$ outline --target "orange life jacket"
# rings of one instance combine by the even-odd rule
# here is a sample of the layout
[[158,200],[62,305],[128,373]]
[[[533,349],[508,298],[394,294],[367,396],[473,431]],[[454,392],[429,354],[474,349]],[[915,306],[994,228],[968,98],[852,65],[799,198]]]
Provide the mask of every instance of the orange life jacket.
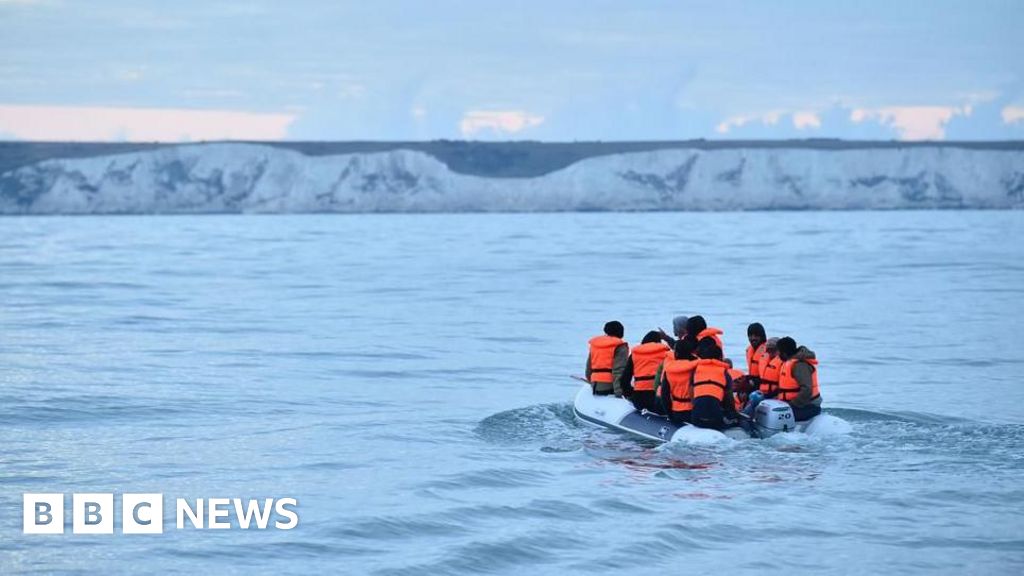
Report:
[[760,376],[760,363],[766,351],[766,343],[762,342],[757,349],[752,348],[749,344],[746,350],[746,355],[748,371],[748,375],[753,376]]
[[658,366],[665,360],[666,353],[670,351],[665,343],[657,342],[642,344],[632,349],[634,391],[653,391],[655,378]]
[[724,355],[724,345],[720,336],[724,333],[720,328],[708,327],[697,334],[696,341],[698,342],[706,337],[713,338],[720,350],[722,350]]
[[723,400],[727,386],[731,382],[728,365],[723,361],[715,359],[700,359],[695,362],[695,367],[690,376],[691,398],[712,397],[719,401]]
[[782,363],[781,359],[777,355],[773,358],[763,357],[760,366],[760,384],[759,391],[768,398],[778,390],[779,374]]
[[673,360],[666,361],[663,365],[662,370],[664,381],[668,384],[671,397],[671,410],[676,413],[683,412],[688,412],[692,410],[692,400],[690,380],[691,373],[698,362],[690,360]]
[[764,372],[765,368],[770,360],[771,360],[771,356],[767,348],[767,343],[760,349],[762,350],[761,354],[757,358],[757,362],[759,374],[758,376],[762,375],[760,373]]
[[[733,396],[735,408],[737,412],[741,412],[746,401],[747,394],[744,394],[742,400],[740,395],[734,391]],[[730,368],[728,372],[734,383],[737,378],[744,376],[743,372],[741,370]]]
[[811,368],[812,386],[811,392],[812,400],[820,397],[817,373],[817,365],[818,363],[816,359],[797,359],[793,358],[782,364],[779,376],[779,382],[778,386],[779,392],[777,398],[788,402],[796,399],[800,391],[800,387],[797,381],[792,375],[792,370],[796,363],[801,362],[808,364]]
[[590,380],[591,384],[612,384],[613,380],[612,370],[615,352],[618,346],[625,344],[628,350],[628,344],[620,338],[606,335],[590,338],[590,365],[591,371]]

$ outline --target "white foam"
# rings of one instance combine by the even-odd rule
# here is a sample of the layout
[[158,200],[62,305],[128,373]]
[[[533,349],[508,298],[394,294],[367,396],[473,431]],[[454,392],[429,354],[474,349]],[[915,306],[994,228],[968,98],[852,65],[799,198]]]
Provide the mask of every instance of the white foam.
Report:
[[728,444],[736,441],[721,432],[716,430],[697,427],[695,426],[685,426],[681,428],[672,436],[671,443],[675,444],[696,445],[707,445]]
[[821,437],[838,436],[849,435],[852,431],[852,427],[850,423],[838,417],[828,414],[822,413],[816,417],[810,422],[805,430],[806,435]]

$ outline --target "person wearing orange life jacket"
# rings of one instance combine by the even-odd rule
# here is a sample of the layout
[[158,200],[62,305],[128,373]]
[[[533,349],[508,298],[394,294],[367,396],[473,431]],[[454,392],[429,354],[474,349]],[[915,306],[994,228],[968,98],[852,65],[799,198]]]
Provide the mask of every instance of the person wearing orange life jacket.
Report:
[[722,329],[708,326],[704,317],[699,314],[688,319],[686,325],[686,337],[691,339],[695,348],[700,340],[706,337],[712,338],[720,349],[724,351],[724,346],[721,336],[723,333]]
[[589,352],[586,364],[585,375],[595,395],[606,395],[613,394],[618,397],[622,397],[626,392],[622,382],[622,376],[628,360],[629,352],[629,345],[623,340],[624,332],[624,326],[619,321],[610,321],[604,325],[604,335],[592,338],[589,342]]
[[692,401],[690,391],[690,374],[696,364],[693,354],[692,340],[685,338],[680,338],[675,344],[673,351],[673,359],[665,361],[658,370],[656,378],[656,394],[670,419],[675,424],[680,426],[689,422],[692,410]]
[[688,317],[685,327],[685,338],[690,339],[695,350],[698,340],[697,335],[707,328],[707,323],[703,316],[699,315]]
[[760,377],[760,358],[765,354],[766,342],[767,339],[765,330],[762,324],[756,322],[750,324],[747,329],[747,333],[749,344],[746,350],[746,357],[748,370],[747,375],[755,377]]
[[690,421],[695,426],[720,430],[726,427],[728,420],[736,420],[735,403],[732,392],[732,379],[729,373],[729,366],[722,359],[722,351],[712,337],[705,337],[698,342],[696,352],[698,359],[690,375],[690,387],[692,410]]
[[779,374],[778,392],[775,398],[788,402],[793,409],[794,417],[797,421],[809,420],[821,413],[821,398],[818,383],[817,359],[814,352],[804,346],[798,346],[794,339],[788,337],[780,338],[777,344],[779,358],[783,361]]
[[777,345],[779,338],[773,337],[766,340],[764,353],[759,360],[759,371],[760,375],[758,379],[760,393],[767,397],[774,397],[777,393],[779,372],[782,362],[778,356]]
[[751,388],[748,375],[741,370],[734,368],[734,362],[730,359],[725,357],[724,361],[729,368],[728,372],[732,380],[733,385],[732,389],[735,409],[736,412],[741,412],[746,403]]
[[708,327],[697,334],[697,342],[705,338],[711,338],[723,353],[724,355],[724,344],[722,338],[723,331],[721,329],[714,327]]
[[751,391],[743,412],[748,416],[753,417],[757,404],[766,397],[775,397],[778,392],[778,380],[782,362],[777,353],[777,343],[780,338],[772,337],[765,342],[764,352],[758,361],[760,376],[752,382],[757,384],[758,389]]
[[651,412],[663,413],[655,395],[655,381],[659,367],[666,359],[666,355],[671,352],[669,346],[662,342],[662,334],[658,331],[650,331],[644,337],[641,344],[633,348],[622,377],[624,383],[632,380],[633,384],[630,399],[638,411],[647,410]]

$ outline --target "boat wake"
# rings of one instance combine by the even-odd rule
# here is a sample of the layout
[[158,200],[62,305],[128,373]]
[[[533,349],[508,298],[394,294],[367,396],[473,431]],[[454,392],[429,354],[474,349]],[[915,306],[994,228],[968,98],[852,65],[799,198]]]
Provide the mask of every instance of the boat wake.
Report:
[[[923,413],[874,411],[850,408],[826,408],[804,432],[781,433],[767,440],[735,440],[714,431],[688,427],[680,431],[672,443],[680,449],[695,448],[722,450],[763,445],[772,449],[787,451],[838,442],[845,438],[851,439],[858,445],[884,450],[914,450],[931,451],[941,449],[935,445],[956,446],[966,442],[980,450],[1008,453],[1016,447],[1024,453],[1024,426],[1009,424],[986,424],[954,417]],[[643,453],[657,447],[657,442],[620,432],[595,427],[576,421],[571,403],[548,403],[503,411],[484,418],[477,426],[475,431],[479,438],[490,444],[536,446],[541,450],[557,452],[583,450],[601,453],[605,447],[618,454]],[[662,449],[677,450],[667,445]]]

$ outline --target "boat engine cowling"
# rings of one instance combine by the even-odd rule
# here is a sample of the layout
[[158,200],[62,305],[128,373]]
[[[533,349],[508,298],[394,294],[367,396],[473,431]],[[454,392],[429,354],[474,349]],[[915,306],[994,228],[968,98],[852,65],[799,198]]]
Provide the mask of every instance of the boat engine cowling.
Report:
[[757,405],[754,416],[754,423],[763,438],[781,432],[797,431],[797,423],[792,408],[787,402],[773,399],[767,399],[762,401]]

